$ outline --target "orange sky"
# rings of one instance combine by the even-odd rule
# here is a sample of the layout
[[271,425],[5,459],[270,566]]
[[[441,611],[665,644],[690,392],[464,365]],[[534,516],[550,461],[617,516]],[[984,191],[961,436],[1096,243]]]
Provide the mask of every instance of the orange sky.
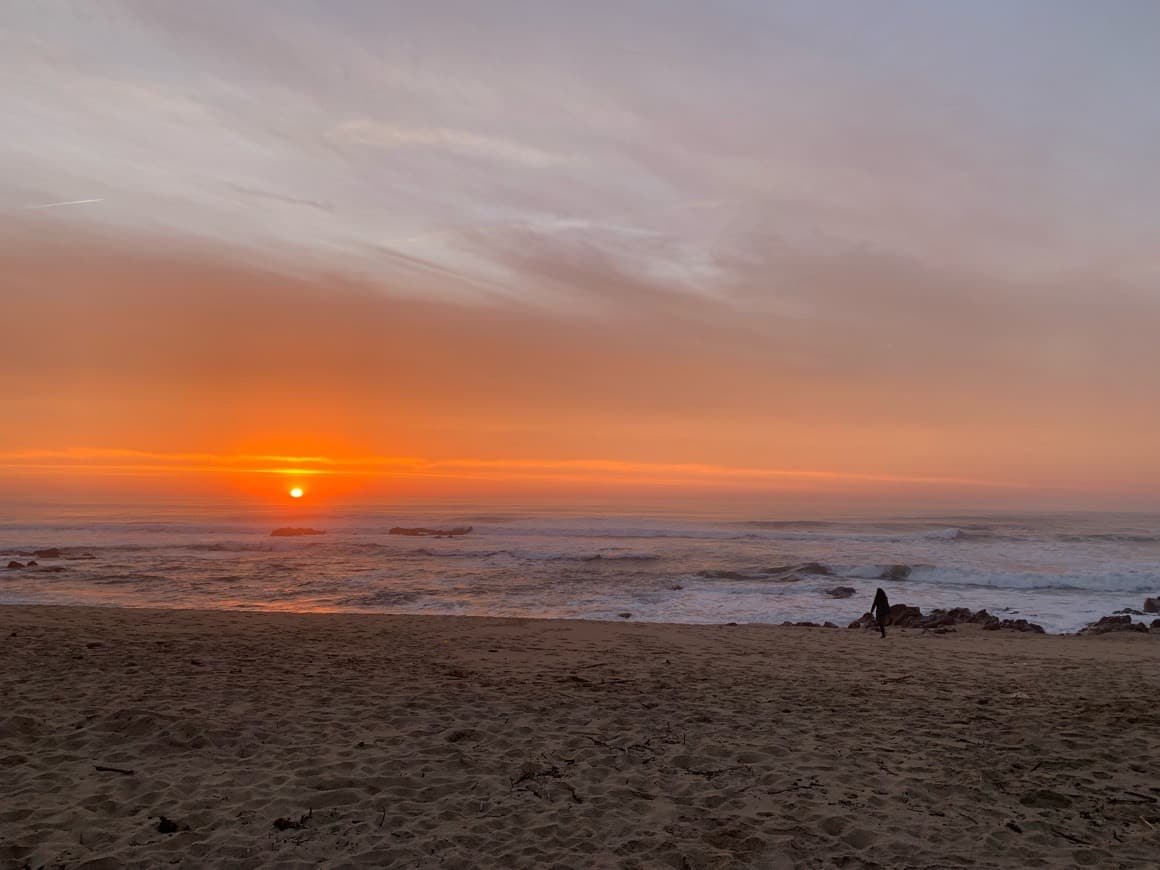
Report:
[[1160,112],[1139,71],[1154,67],[1154,10],[1088,10],[1029,0],[1019,15],[971,4],[879,8],[728,1],[719,8],[641,3],[616,14],[575,4],[387,7],[374,3],[256,7],[116,3],[108,12],[38,3],[13,13],[1,36],[0,115],[10,121],[0,151],[0,501],[38,497],[281,499],[295,477],[308,478],[311,498],[383,500],[397,497],[762,494],[973,504],[1156,507],[1160,492],[1158,210],[1153,148]]
[[950,362],[927,336],[888,335],[842,360],[848,335],[769,330],[697,298],[660,303],[635,288],[622,288],[619,311],[589,314],[408,299],[283,263],[291,277],[277,275],[218,250],[214,256],[151,243],[139,249],[76,237],[50,245],[8,236],[5,322],[23,324],[0,344],[0,381],[6,413],[0,432],[0,476],[10,497],[80,491],[96,497],[207,497],[277,499],[295,482],[328,499],[592,493],[821,493],[1005,504],[1106,502],[1109,494],[1146,495],[1160,484],[1160,466],[1148,434],[1157,431],[1157,408],[1119,393],[1106,368],[1067,378],[1056,366],[1025,366],[1014,379],[1001,347]]

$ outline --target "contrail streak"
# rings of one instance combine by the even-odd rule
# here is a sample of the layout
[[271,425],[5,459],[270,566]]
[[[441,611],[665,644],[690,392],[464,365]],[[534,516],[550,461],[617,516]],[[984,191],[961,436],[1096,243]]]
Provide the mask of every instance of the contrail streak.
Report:
[[26,206],[26,209],[44,209],[65,206],[104,202],[103,198],[96,198],[94,199],[86,199],[71,201],[64,201],[45,204]]

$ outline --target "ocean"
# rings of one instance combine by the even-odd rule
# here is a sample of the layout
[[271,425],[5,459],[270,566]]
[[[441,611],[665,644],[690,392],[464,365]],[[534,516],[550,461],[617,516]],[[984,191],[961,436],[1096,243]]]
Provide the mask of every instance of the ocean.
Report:
[[[1070,632],[1124,607],[1141,608],[1145,597],[1160,593],[1160,515],[1067,513],[773,518],[731,510],[665,508],[631,512],[612,506],[573,509],[420,505],[297,511],[227,507],[7,509],[0,517],[0,603],[73,604],[146,607],[444,614],[705,623],[834,622],[842,627],[866,612],[879,585],[893,601],[931,609],[963,606],[1039,623],[1049,632]],[[472,527],[468,535],[440,538],[391,535],[391,527]],[[3,568],[11,559],[23,563],[44,548],[60,548],[61,558],[39,559],[33,568]],[[312,527],[325,535],[271,538],[274,527]],[[830,589],[853,589],[848,598],[831,597]]]

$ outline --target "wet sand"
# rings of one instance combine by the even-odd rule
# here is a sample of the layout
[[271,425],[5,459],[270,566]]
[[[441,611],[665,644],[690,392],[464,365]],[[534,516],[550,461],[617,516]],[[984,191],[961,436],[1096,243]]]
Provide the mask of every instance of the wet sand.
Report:
[[0,867],[658,867],[1157,867],[1160,858],[1160,634],[1065,637],[984,632],[965,625],[946,635],[896,629],[885,642],[869,631],[753,626],[687,626],[439,617],[240,613],[0,606]]

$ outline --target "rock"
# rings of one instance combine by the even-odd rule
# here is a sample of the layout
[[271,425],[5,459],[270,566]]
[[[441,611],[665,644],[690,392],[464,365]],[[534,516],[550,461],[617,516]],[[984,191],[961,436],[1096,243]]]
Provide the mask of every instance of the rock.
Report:
[[36,550],[33,555],[38,558],[51,559],[61,558],[61,551],[57,548],[48,548],[46,549]]
[[903,564],[897,564],[884,568],[877,579],[892,581],[899,581],[907,579],[910,575],[911,571],[911,566]]
[[393,527],[389,530],[389,534],[394,535],[417,536],[440,536],[451,537],[465,535],[469,533],[474,529],[471,525],[466,527],[457,527],[449,529],[433,529],[421,527],[410,528],[406,527]]
[[830,621],[827,621],[822,624],[822,628],[839,628],[836,624]]
[[1144,612],[1149,613],[1160,613],[1160,598],[1147,598],[1144,603],[1143,608]]
[[1104,617],[1082,629],[1079,634],[1099,634],[1122,631],[1148,632],[1148,627],[1142,623],[1133,622],[1130,615],[1115,615]]
[[20,569],[24,567],[23,563],[14,560],[10,560],[7,565],[7,569]]
[[983,630],[1009,630],[1042,634],[1046,633],[1042,626],[1028,621],[1024,619],[1010,620],[1001,620],[992,616],[991,620],[983,625]]
[[1160,618],[1159,618],[1152,621],[1151,626],[1151,630],[1160,630]]
[[38,562],[34,560],[30,560],[27,564],[26,562],[26,567],[36,567],[38,566]]
[[950,610],[940,609],[933,610],[930,614],[923,616],[916,622],[914,627],[925,629],[933,629],[957,625],[963,623],[971,623],[976,615],[968,608],[955,608]]
[[680,591],[685,588],[680,584],[674,584],[669,587],[671,591]]
[[896,604],[890,607],[887,624],[902,627],[913,627],[921,620],[922,616],[921,610],[917,607],[903,604]]
[[619,618],[628,619],[632,617],[632,612],[621,612],[617,614]]
[[1145,615],[1142,611],[1137,610],[1133,608],[1124,608],[1120,610],[1114,611],[1114,614],[1119,615],[1123,614],[1138,615]]
[[46,566],[41,569],[41,573],[63,573],[66,569],[62,566]]
[[840,599],[845,599],[850,597],[855,594],[857,590],[853,587],[841,586],[827,590],[826,594],[833,598]]
[[308,536],[315,535],[323,535],[327,533],[323,530],[317,530],[312,528],[300,527],[282,527],[274,530],[269,534],[274,537]]
[[[981,624],[986,630],[1008,630],[1039,633],[1046,633],[1042,627],[1024,619],[1012,620],[1001,620],[984,610],[973,612],[968,608],[937,609],[924,616],[918,607],[897,603],[890,608],[887,624],[901,627],[943,632],[957,624]],[[848,628],[875,628],[877,624],[871,613],[865,613],[862,617],[849,624]]]

